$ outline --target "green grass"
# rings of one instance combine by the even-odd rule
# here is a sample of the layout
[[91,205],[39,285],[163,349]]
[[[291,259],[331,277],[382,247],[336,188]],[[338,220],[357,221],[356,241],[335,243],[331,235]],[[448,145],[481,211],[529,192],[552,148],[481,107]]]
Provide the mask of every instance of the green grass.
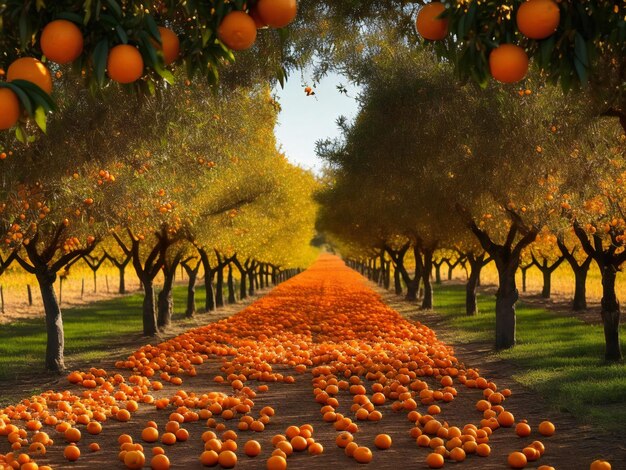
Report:
[[[65,335],[65,350],[66,362],[69,366],[73,362],[91,360],[95,361],[108,356],[111,342],[123,342],[124,338],[142,332],[142,294],[138,293],[105,301],[100,301],[84,307],[62,309]],[[0,380],[12,379],[29,376],[44,369],[44,357],[46,345],[45,321],[43,316],[0,326]],[[186,286],[175,286],[174,291],[174,323],[183,320],[186,307]],[[203,308],[205,299],[204,288],[196,287],[196,305],[199,311]]]
[[[569,411],[581,419],[609,431],[621,429],[626,421],[626,364],[607,365],[603,360],[604,348],[603,330],[601,325],[590,325],[572,317],[562,316],[541,308],[519,302],[517,310],[517,345],[512,349],[500,352],[498,356],[519,366],[520,372],[513,377],[518,381],[538,391],[557,409]],[[479,295],[479,316],[471,317],[465,316],[465,286],[445,285],[436,287],[435,300],[435,310],[446,317],[446,323],[455,330],[455,338],[462,342],[493,341],[495,324],[495,297],[491,295]]]

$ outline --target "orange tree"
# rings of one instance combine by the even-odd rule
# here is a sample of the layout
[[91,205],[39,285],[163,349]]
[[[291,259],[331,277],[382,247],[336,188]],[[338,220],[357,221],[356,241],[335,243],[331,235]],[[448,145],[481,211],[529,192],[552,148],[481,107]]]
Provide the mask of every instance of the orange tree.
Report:
[[[557,196],[562,200],[564,218],[566,225],[561,231],[570,237],[572,228],[586,255],[592,258],[598,266],[602,277],[602,289],[601,312],[604,328],[606,347],[605,356],[608,361],[621,360],[622,356],[619,334],[620,308],[615,288],[616,276],[626,259],[624,248],[626,224],[624,214],[624,200],[626,168],[626,137],[623,133],[623,129],[614,122],[600,121],[591,127],[591,132],[576,142],[576,146],[569,155],[570,162],[568,166],[574,175],[566,180]],[[579,170],[585,173],[585,184],[580,184],[581,180],[575,177]]]
[[587,310],[586,291],[586,284],[588,272],[593,260],[594,259],[583,250],[572,228],[571,230],[563,230],[557,237],[556,242],[562,255],[570,266],[575,276],[575,287],[572,307],[574,311]]
[[533,264],[539,269],[542,274],[543,283],[541,297],[548,299],[551,295],[551,282],[552,274],[561,264],[566,259],[557,244],[557,236],[552,233],[545,227],[537,236],[534,244],[530,250],[530,254]]
[[494,1],[490,0],[481,2],[467,1],[446,2],[441,4],[440,15],[422,21],[422,37],[428,38],[428,28],[437,23],[444,31],[443,37],[435,37],[437,50],[454,64],[458,75],[464,80],[472,79],[484,86],[491,75],[503,81],[517,81],[524,78],[529,56],[546,78],[553,83],[560,83],[563,89],[587,88],[597,115],[617,116],[626,131],[626,8],[622,2],[599,1],[581,2],[576,1],[524,0]]
[[[164,82],[174,83],[175,77],[171,69],[180,64],[190,78],[202,76],[212,85],[218,84],[221,69],[231,76],[238,74],[244,79],[252,74],[259,78],[277,77],[281,81],[285,79],[283,33],[273,33],[272,29],[285,27],[295,18],[297,9],[295,0],[278,3],[266,0],[247,2],[243,0],[207,2],[171,0],[147,2],[135,0],[108,0],[101,2],[82,0],[41,1],[7,1],[0,4],[0,68],[7,81],[0,81],[0,129],[7,129],[18,123],[16,136],[25,141],[27,128],[21,114],[32,116],[40,127],[45,127],[45,114],[56,106],[49,96],[60,74],[73,71],[93,91],[106,86],[110,80],[142,92],[151,93]],[[253,54],[243,55],[244,67],[232,73],[228,64],[235,61],[234,51],[249,49],[257,40],[257,28],[272,27],[258,34],[259,41]]]

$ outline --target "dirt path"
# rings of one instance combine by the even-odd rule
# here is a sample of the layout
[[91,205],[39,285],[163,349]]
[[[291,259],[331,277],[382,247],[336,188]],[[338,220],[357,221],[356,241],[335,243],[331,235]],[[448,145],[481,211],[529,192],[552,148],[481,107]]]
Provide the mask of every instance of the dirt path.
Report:
[[[371,338],[394,342],[395,338],[386,329],[403,332],[404,320],[388,309],[364,282],[352,273],[323,257],[329,266],[317,264],[314,269],[284,284],[233,319],[232,327],[222,330],[236,341],[238,325],[249,326],[247,322],[262,318],[263,324],[256,324],[259,350],[265,347],[265,332],[286,358],[296,349],[292,338],[309,342],[313,356],[332,347],[348,356],[351,348],[377,347]],[[506,455],[539,438],[546,446],[546,455],[526,468],[548,464],[560,469],[587,470],[590,461],[599,456],[611,459],[614,469],[626,470],[626,451],[618,439],[595,435],[591,429],[579,426],[569,415],[553,412],[538,396],[510,379],[513,370],[510,365],[494,359],[485,345],[455,345],[453,335],[442,330],[439,336],[455,347],[457,357],[469,367],[478,367],[484,376],[495,381],[500,389],[511,388],[514,394],[506,402],[506,407],[519,419],[526,418],[534,429],[542,419],[551,419],[557,425],[557,435],[542,439],[535,430],[529,438],[517,438],[512,429],[496,429],[489,441],[493,451],[489,458],[470,456],[462,463],[447,462],[445,466],[466,469],[506,469]],[[276,382],[269,383],[269,391],[254,398],[253,417],[263,406],[272,406],[277,413],[263,432],[239,431],[239,449],[249,439],[257,439],[264,448],[260,457],[248,458],[239,450],[237,469],[264,469],[273,447],[270,442],[273,436],[284,432],[288,426],[309,423],[315,427],[313,437],[326,449],[322,455],[312,456],[306,452],[296,453],[288,458],[288,469],[349,469],[364,468],[335,445],[336,431],[331,423],[322,422],[319,403],[315,403],[311,381],[314,377],[310,366],[306,372],[295,375],[295,384]],[[383,413],[382,421],[359,421],[355,441],[372,449],[374,456],[369,469],[424,469],[429,450],[418,447],[408,433],[413,424],[407,420],[407,412],[393,412],[390,401],[375,408]],[[83,455],[77,462],[69,464],[62,457],[63,446],[53,445],[39,464],[49,463],[54,469],[125,468],[118,460],[117,437],[122,433],[131,434],[137,441],[146,422],[154,419],[162,429],[170,412],[157,411],[154,406],[142,405],[127,424],[108,419],[101,435],[91,436],[85,432],[79,445]],[[462,428],[467,423],[478,423],[481,417],[474,406],[483,391],[455,383],[459,393],[454,402],[441,404],[442,413],[436,418]],[[201,469],[198,457],[202,451],[201,434],[208,429],[206,423],[201,420],[183,424],[190,434],[189,441],[165,447],[174,469]],[[232,361],[232,356],[222,358],[211,355],[197,370],[197,377],[186,378],[182,387],[187,393],[232,392],[230,384],[218,384],[213,381],[225,361]],[[385,292],[382,299],[407,318],[424,322],[437,331],[442,322],[436,315],[415,313],[414,307]],[[141,337],[136,342],[112,349],[111,360],[97,365],[112,371],[112,364],[141,343]],[[350,409],[353,401],[348,391],[340,391],[337,397],[339,404],[337,411],[355,419]],[[393,446],[387,451],[376,450],[373,444],[374,436],[384,432],[392,436]],[[43,385],[81,394],[85,388],[68,385],[64,378]],[[167,383],[162,391],[152,393],[155,398],[171,397],[181,388]],[[293,367],[276,364],[285,359],[278,358],[274,364],[274,372],[293,373]],[[97,441],[103,450],[91,455],[86,446]],[[369,310],[387,323],[368,322]],[[223,421],[228,429],[237,429],[238,419]],[[434,379],[422,377],[433,390],[440,387]],[[8,451],[7,441],[0,437],[0,454]],[[59,444],[63,439],[53,429],[51,435]],[[144,443],[147,457],[154,445]],[[387,350],[390,355],[403,353],[391,347]],[[197,338],[210,334],[210,330],[202,329]],[[364,382],[370,397],[372,381]],[[234,313],[234,309],[220,313],[223,317]],[[255,389],[259,383],[250,381],[246,384]],[[420,405],[418,411],[426,413],[425,406]],[[406,328],[413,332],[414,326],[407,323]],[[344,316],[350,310],[353,316]]]

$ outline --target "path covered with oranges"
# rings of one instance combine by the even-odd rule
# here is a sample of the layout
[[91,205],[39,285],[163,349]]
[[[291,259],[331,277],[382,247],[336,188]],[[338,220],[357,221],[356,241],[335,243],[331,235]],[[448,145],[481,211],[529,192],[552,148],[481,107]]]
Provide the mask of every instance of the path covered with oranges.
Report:
[[[557,426],[557,432],[547,418],[540,420],[528,399],[516,405],[516,390],[501,389],[476,369],[464,366],[427,326],[407,320],[384,303],[359,275],[347,268],[334,256],[322,256],[311,269],[283,284],[232,317],[190,331],[158,345],[146,345],[108,370],[98,368],[70,373],[58,389],[24,400],[0,413],[0,467],[28,470],[54,468],[201,468],[212,465],[250,469],[357,468],[367,463],[374,468],[436,468],[444,466],[479,469],[524,468],[540,468],[541,464],[562,468],[588,468],[591,461],[606,451],[601,442],[581,442],[583,436]],[[526,411],[533,418],[524,423]]]

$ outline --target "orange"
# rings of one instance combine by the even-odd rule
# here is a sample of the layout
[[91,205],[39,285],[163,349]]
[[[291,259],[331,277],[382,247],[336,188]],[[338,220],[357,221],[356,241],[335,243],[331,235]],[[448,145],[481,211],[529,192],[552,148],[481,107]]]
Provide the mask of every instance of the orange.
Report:
[[102,426],[99,422],[95,421],[91,421],[87,424],[86,429],[89,434],[96,435],[101,433],[102,431]]
[[590,466],[590,470],[611,470],[612,466],[609,462],[604,460],[599,459],[594,461],[593,461]]
[[526,437],[530,435],[531,433],[531,427],[526,423],[521,422],[517,424],[515,429],[516,433],[519,437]]
[[255,12],[260,17],[262,24],[275,28],[282,28],[288,25],[295,19],[297,12],[297,5],[296,0],[259,0],[256,6]]
[[237,460],[237,455],[233,451],[227,450],[220,453],[218,457],[218,464],[224,468],[232,468],[236,466]]
[[145,463],[145,456],[143,452],[136,450],[132,450],[125,453],[124,459],[124,463],[126,467],[132,470],[137,470],[142,468]]
[[538,428],[539,432],[544,436],[548,437],[554,435],[555,431],[555,427],[554,424],[549,421],[544,421],[542,422],[541,422]]
[[361,446],[354,450],[353,456],[357,462],[362,463],[370,463],[373,457],[371,450],[367,447]]
[[502,44],[491,52],[489,59],[490,72],[494,79],[503,83],[514,83],[523,79],[526,75],[529,65],[529,59],[525,51],[521,47],[511,44]]
[[218,454],[216,451],[212,450],[207,450],[209,451],[204,451],[200,456],[200,461],[203,465],[208,466],[213,466],[217,464],[218,460]]
[[276,455],[270,457],[267,461],[266,466],[267,470],[286,470],[287,468],[287,462],[284,457]]
[[158,430],[153,427],[147,427],[142,430],[141,437],[143,441],[150,443],[155,442],[158,440],[159,434]]
[[466,453],[464,449],[460,447],[456,447],[451,450],[450,451],[450,458],[455,461],[457,462],[461,462],[465,460],[466,458]]
[[93,442],[89,444],[89,448],[92,452],[96,452],[100,450],[100,445],[98,444],[99,443]]
[[514,469],[521,469],[525,467],[527,463],[527,458],[525,454],[521,452],[513,452],[508,456],[507,461],[510,467]]
[[84,44],[82,32],[77,25],[70,21],[59,19],[51,22],[46,25],[43,30],[40,39],[40,44],[43,54],[51,61],[61,64],[66,64],[72,62],[78,58],[82,53]]
[[256,26],[254,20],[247,14],[241,11],[233,11],[225,16],[218,28],[218,38],[229,48],[236,51],[244,50],[250,48],[256,40],[257,32]]
[[352,442],[354,438],[352,434],[348,432],[342,432],[337,436],[336,441],[337,446],[341,448],[345,448],[348,444]]
[[377,448],[382,450],[390,448],[392,444],[392,440],[390,436],[387,434],[378,434],[375,438],[374,443]]
[[432,2],[423,6],[418,13],[416,20],[416,29],[419,34],[426,39],[431,40],[442,40],[448,35],[448,19],[437,18],[447,9],[441,2]]
[[489,445],[485,443],[480,443],[476,448],[476,454],[482,457],[486,457],[490,455],[491,449]]
[[501,427],[512,427],[515,422],[514,415],[511,413],[507,411],[503,411],[498,415],[497,420]]
[[122,44],[114,47],[110,50],[107,62],[107,73],[111,80],[124,84],[132,83],[140,79],[143,74],[144,64],[143,58],[137,48],[131,45]]
[[77,461],[80,456],[80,449],[75,445],[72,444],[67,446],[64,450],[64,455],[67,460],[72,461]]
[[157,454],[152,457],[150,465],[152,470],[169,470],[170,466],[170,462],[168,457],[163,454]]
[[304,451],[307,447],[308,445],[307,441],[304,437],[300,436],[295,436],[291,441],[292,448],[296,451]]
[[525,447],[522,451],[522,452],[526,457],[528,462],[530,462],[535,461],[539,459],[541,455],[538,449],[534,447],[530,446],[529,447]]
[[259,442],[255,440],[248,440],[244,445],[244,452],[247,456],[251,457],[255,457],[259,455],[261,451],[261,446]]
[[165,65],[169,65],[175,61],[176,61],[179,56],[180,52],[180,41],[177,35],[171,30],[167,28],[163,27],[158,27],[161,37],[161,45],[158,45],[158,48],[163,51],[164,61]]
[[64,433],[64,437],[66,441],[75,443],[81,440],[81,431],[76,428],[68,428]]
[[559,7],[553,0],[528,0],[519,7],[516,18],[517,25],[520,32],[527,37],[533,39],[543,39],[548,37],[556,31],[560,22],[560,12]]
[[555,467],[547,465],[542,465],[538,467],[537,470],[556,470]]
[[129,411],[125,409],[120,409],[116,414],[116,418],[117,420],[122,422],[126,422],[130,420],[131,415]]
[[172,445],[176,443],[176,435],[170,432],[167,432],[162,435],[161,440],[162,443],[168,445]]
[[17,95],[11,90],[7,88],[0,88],[0,130],[6,130],[11,128],[18,122],[20,115],[20,104]]
[[444,465],[444,458],[441,454],[437,453],[431,453],[427,456],[426,460],[426,464],[427,464],[429,468],[434,468],[438,469],[443,467]]
[[10,66],[7,71],[7,81],[19,80],[26,80],[40,87],[45,92],[49,95],[52,91],[52,78],[49,69],[37,59],[30,57],[26,57],[15,60]]
[[313,442],[315,443],[310,444],[308,450],[311,455],[319,455],[323,453],[323,445],[317,442]]

